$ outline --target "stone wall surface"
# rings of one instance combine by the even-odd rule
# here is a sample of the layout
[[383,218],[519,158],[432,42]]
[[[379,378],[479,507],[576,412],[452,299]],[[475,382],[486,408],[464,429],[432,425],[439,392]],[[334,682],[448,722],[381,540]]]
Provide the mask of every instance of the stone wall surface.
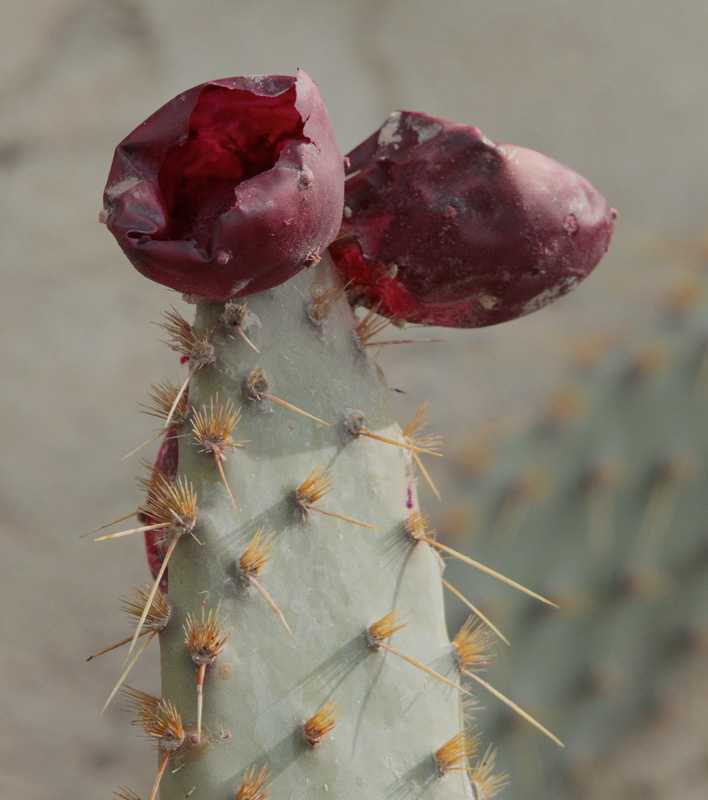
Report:
[[[445,342],[390,348],[379,356],[392,385],[409,393],[397,399],[404,420],[428,397],[443,435],[482,424],[493,414],[529,415],[562,374],[575,348],[590,338],[622,333],[645,324],[664,291],[703,268],[708,160],[705,155],[708,5],[697,0],[625,0],[504,2],[381,0],[58,0],[4,0],[0,38],[0,239],[2,354],[0,497],[3,552],[0,568],[2,596],[0,795],[6,800],[108,797],[117,785],[143,786],[155,757],[129,728],[117,702],[101,718],[97,714],[122,662],[117,654],[83,664],[88,653],[121,637],[125,626],[115,599],[146,574],[139,538],[96,545],[78,535],[133,509],[139,501],[132,464],[112,465],[152,430],[148,419],[136,413],[150,383],[177,374],[174,355],[159,343],[153,322],[178,297],[136,275],[97,218],[114,145],[150,113],[181,90],[211,78],[258,73],[291,74],[301,66],[318,82],[345,153],[376,128],[393,108],[414,109],[478,126],[492,139],[530,146],[569,164],[590,179],[621,213],[616,240],[605,262],[581,290],[541,314],[498,328],[440,333]],[[131,680],[146,690],[157,691],[154,651]],[[686,791],[651,797],[699,797]]]

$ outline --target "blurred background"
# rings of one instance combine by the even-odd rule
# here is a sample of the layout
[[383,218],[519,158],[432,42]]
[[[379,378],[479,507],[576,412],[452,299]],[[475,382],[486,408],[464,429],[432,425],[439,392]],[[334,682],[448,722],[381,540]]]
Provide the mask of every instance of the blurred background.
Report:
[[[706,77],[708,5],[698,0],[30,0],[4,3],[0,33],[0,270],[2,271],[0,793],[4,800],[109,797],[118,785],[144,786],[155,756],[130,727],[118,702],[97,716],[123,659],[109,654],[86,665],[84,659],[126,634],[116,599],[147,574],[139,538],[100,545],[78,536],[137,507],[136,462],[112,465],[153,431],[150,419],[137,413],[150,383],[178,373],[152,322],[179,297],[134,272],[97,217],[114,146],[147,116],[182,90],[209,79],[258,73],[292,74],[302,66],[318,83],[345,154],[381,124],[394,108],[422,111],[479,127],[491,138],[543,151],[586,176],[621,213],[611,252],[579,291],[540,313],[497,328],[434,332],[445,342],[388,348],[379,353],[404,424],[424,400],[431,400],[431,427],[455,446],[428,467],[444,501],[420,487],[441,533],[471,554],[489,550],[519,580],[542,546],[542,562],[560,572],[553,536],[576,543],[568,573],[588,590],[565,608],[591,608],[582,623],[608,661],[612,706],[623,709],[621,730],[609,715],[576,737],[569,709],[570,686],[583,686],[577,714],[590,718],[593,699],[608,687],[573,662],[563,698],[542,691],[537,713],[570,740],[564,752],[490,711],[502,763],[517,786],[500,797],[691,800],[708,796],[708,680],[706,678],[704,290],[708,265]],[[608,523],[606,504],[575,515],[566,493],[555,505],[567,513],[547,520],[543,546],[525,528],[523,498],[561,496],[553,487],[556,447],[565,448],[566,474],[583,461],[588,442],[621,439],[624,423],[643,414],[640,394],[621,394],[633,377],[661,376],[650,421],[636,433],[637,447],[666,432],[662,445],[669,455],[647,446],[647,463],[608,447],[625,474],[647,473],[626,503],[637,510],[621,524]],[[523,642],[485,676],[505,693],[533,697],[550,663],[563,669],[574,627],[569,623],[554,639],[523,635],[540,622],[526,608],[495,606],[497,589],[469,588]],[[584,558],[587,528],[611,531],[613,542],[641,533],[663,541],[649,570],[629,585],[650,586],[651,607],[630,592],[634,615],[599,613],[628,575],[616,566],[629,550],[604,543],[603,559]],[[637,655],[658,635],[651,622],[668,608],[678,609],[663,626],[655,670],[631,673],[638,660],[616,658],[631,671],[613,684],[614,657],[624,646]],[[517,497],[510,489],[510,464],[535,463],[534,441],[541,435],[545,466]],[[553,429],[582,417],[584,436],[573,447],[538,433],[552,408]],[[158,692],[157,652],[147,653],[131,680],[146,691]],[[485,520],[500,519],[508,545],[500,557]],[[690,475],[689,496],[671,475]],[[584,401],[550,402],[572,390]],[[684,560],[665,561],[659,556],[679,549]],[[618,586],[597,588],[609,570]],[[593,580],[585,581],[579,565],[592,564]],[[679,527],[675,510],[691,507]]]

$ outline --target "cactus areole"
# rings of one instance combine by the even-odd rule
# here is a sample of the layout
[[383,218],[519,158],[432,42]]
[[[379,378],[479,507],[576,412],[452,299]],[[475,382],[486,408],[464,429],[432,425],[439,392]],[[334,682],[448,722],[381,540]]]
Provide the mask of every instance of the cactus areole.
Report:
[[[149,278],[188,295],[197,308],[193,324],[171,309],[160,326],[189,373],[180,386],[156,384],[147,413],[161,418],[163,442],[154,467],[140,481],[147,496],[130,528],[97,537],[99,541],[145,532],[153,584],[135,590],[123,606],[134,622],[133,635],[96,655],[130,642],[128,662],[106,703],[121,689],[134,720],[160,752],[150,800],[196,797],[214,800],[490,799],[502,785],[491,750],[478,752],[461,699],[470,695],[468,684],[489,687],[473,670],[490,662],[479,650],[493,624],[465,600],[479,617],[450,641],[444,616],[443,587],[461,595],[442,578],[439,551],[543,601],[542,597],[436,540],[418,503],[417,474],[437,493],[421,457],[438,455],[435,436],[420,436],[423,408],[404,429],[394,421],[388,385],[366,349],[386,320],[374,320],[373,310],[405,320],[466,327],[491,324],[529,312],[567,291],[589,272],[607,248],[615,215],[583,178],[536,153],[489,143],[478,131],[420,115],[399,114],[352,153],[348,177],[317,88],[302,71],[295,77],[228,78],[198,86],[166,104],[118,146],[105,192],[103,219],[134,266]],[[125,684],[136,658],[158,636],[163,672],[160,698]],[[555,740],[555,736],[493,687],[485,688]],[[359,320],[351,312],[357,301],[373,309]],[[127,789],[116,796],[132,800],[141,797]]]

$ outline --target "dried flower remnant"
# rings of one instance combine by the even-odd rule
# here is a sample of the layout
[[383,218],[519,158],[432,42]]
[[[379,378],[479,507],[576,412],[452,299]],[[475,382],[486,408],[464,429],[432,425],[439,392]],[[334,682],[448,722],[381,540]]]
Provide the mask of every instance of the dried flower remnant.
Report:
[[104,194],[105,220],[130,262],[146,277],[183,293],[218,302],[265,290],[284,282],[303,268],[316,262],[338,232],[342,213],[344,176],[341,155],[317,86],[301,69],[295,77],[277,76],[234,77],[205,83],[183,93],[158,110],[117,146]]
[[350,297],[380,314],[418,323],[457,327],[482,327],[519,317],[541,308],[575,287],[597,265],[610,244],[616,213],[583,177],[552,159],[525,148],[491,142],[477,129],[416,112],[394,112],[381,128],[349,154],[342,230],[330,250],[344,281],[351,281]]

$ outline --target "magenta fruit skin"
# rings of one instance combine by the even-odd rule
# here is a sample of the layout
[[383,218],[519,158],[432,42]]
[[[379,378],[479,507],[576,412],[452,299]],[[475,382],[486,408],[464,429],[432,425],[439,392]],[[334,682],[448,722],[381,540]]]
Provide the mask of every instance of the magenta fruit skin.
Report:
[[144,276],[173,289],[215,302],[263,291],[287,280],[301,269],[316,262],[338,232],[342,215],[344,174],[342,158],[328,116],[315,83],[300,69],[296,77],[278,76],[238,77],[207,82],[182,93],[152,115],[117,146],[105,190],[103,219],[130,261]]
[[551,158],[526,148],[490,142],[477,127],[461,125],[420,113],[395,111],[381,128],[349,154],[345,190],[345,207],[341,233],[330,249],[344,280],[349,281],[352,298],[384,315],[416,323],[466,328],[488,326],[520,317],[541,308],[571,290],[592,271],[608,249],[617,214],[582,176]]

